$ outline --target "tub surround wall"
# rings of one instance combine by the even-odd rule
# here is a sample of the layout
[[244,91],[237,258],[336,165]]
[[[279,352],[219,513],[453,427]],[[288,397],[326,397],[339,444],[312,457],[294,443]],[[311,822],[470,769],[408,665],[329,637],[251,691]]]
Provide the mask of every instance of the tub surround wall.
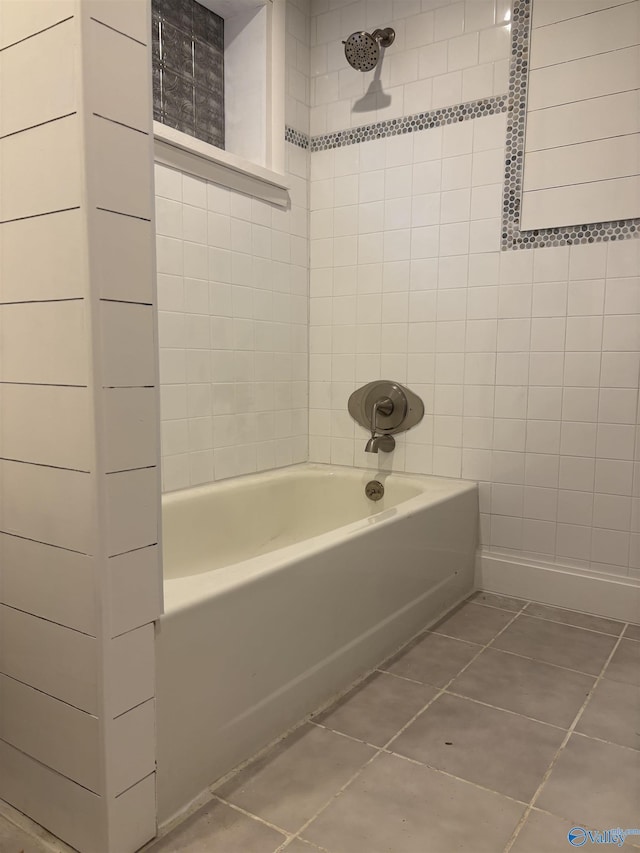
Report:
[[[163,476],[164,492],[306,460],[308,427],[308,152],[300,146],[286,142],[286,169],[290,185],[290,206],[286,209],[163,166],[156,166],[156,197]],[[308,134],[308,4],[302,0],[286,4],[286,119],[288,126]]]
[[[311,176],[310,459],[363,466],[365,435],[346,414],[347,397],[359,385],[383,375],[406,383],[424,398],[427,414],[422,424],[399,438],[395,453],[377,459],[382,467],[479,480],[483,551],[502,555],[512,571],[526,576],[528,562],[624,579],[632,593],[640,580],[640,442],[638,438],[638,387],[640,363],[640,308],[638,282],[640,241],[608,232],[602,242],[562,245],[562,237],[544,236],[557,245],[525,251],[500,251],[507,113],[475,118],[467,105],[461,121],[406,134],[399,125],[383,125],[367,140],[352,145],[347,132],[328,150],[312,135]],[[414,3],[395,4],[410,13],[407,18],[380,19],[375,4],[365,10],[367,26],[395,26],[399,36],[384,56],[376,111],[359,112],[368,77],[348,68],[338,41],[363,24],[361,4],[313,5],[311,134],[323,133],[507,92],[508,8],[492,2],[430,3],[417,11]],[[544,582],[528,587],[530,597],[541,597]],[[439,125],[444,117],[432,112],[424,119]],[[591,594],[589,606],[598,610],[598,596]],[[497,73],[502,90],[492,89]]]
[[107,853],[133,851],[155,834],[154,621],[161,609],[156,429],[157,387],[151,150],[151,99],[148,49],[149,21],[145,2],[52,1],[0,4],[0,162],[0,341],[0,767],[0,796],[82,852]]

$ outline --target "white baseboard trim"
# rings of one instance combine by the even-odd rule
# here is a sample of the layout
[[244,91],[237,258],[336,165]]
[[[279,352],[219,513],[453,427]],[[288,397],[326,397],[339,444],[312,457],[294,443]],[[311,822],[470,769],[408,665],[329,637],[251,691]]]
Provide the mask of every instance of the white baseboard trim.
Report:
[[640,580],[610,575],[562,565],[539,563],[508,555],[503,555],[479,550],[476,559],[475,586],[485,591],[529,600],[628,622],[640,623]]

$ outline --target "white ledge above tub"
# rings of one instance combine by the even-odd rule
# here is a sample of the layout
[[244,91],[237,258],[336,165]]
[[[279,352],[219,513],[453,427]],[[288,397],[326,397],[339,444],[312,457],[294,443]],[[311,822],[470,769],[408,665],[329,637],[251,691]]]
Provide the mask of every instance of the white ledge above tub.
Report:
[[283,207],[289,206],[289,182],[286,175],[278,173],[169,127],[154,120],[154,154],[155,162],[190,174]]

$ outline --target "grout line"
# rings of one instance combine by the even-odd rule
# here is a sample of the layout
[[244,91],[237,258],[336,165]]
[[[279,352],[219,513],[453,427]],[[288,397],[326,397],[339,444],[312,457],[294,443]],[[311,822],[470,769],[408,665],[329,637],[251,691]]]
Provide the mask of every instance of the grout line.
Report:
[[77,115],[76,111],[68,113],[51,118],[33,125],[17,129],[1,136],[0,135],[0,140],[4,141],[9,138],[14,137],[18,135],[65,119]]
[[112,26],[97,18],[91,15],[91,20],[99,25],[104,27],[126,38],[127,38],[143,47],[147,47],[147,43],[140,40],[128,34],[117,28]]
[[51,470],[62,471],[73,473],[90,474],[91,472],[89,469],[77,468],[66,466],[49,464],[26,459],[22,459],[6,456],[0,456],[0,462],[8,462],[21,465],[27,465],[39,468],[43,468]]
[[539,724],[549,726],[563,731],[567,731],[567,727],[552,723],[548,721],[532,717],[524,713],[516,711],[486,702],[467,695],[450,690],[445,690],[446,695],[453,696],[489,708],[520,717]]
[[436,686],[425,682],[421,682],[418,680],[389,671],[389,670],[378,669],[374,671],[376,672],[396,678],[413,684],[432,687],[435,689],[441,689]]
[[580,18],[588,17],[595,14],[607,11],[611,11],[616,8],[627,5],[632,1],[630,0],[612,0],[611,5],[603,8],[597,8],[593,10],[571,15],[569,18],[563,18],[557,21],[552,21],[548,23],[534,26],[532,29],[536,31],[561,24],[571,21],[575,22]]
[[294,838],[294,834],[279,826],[237,805],[226,800],[214,793],[212,793],[212,800],[227,806],[244,815],[265,825],[275,831],[286,836],[285,841],[287,842]]
[[[621,634],[613,634],[609,632],[592,628],[588,628],[584,626],[576,625],[572,623],[564,622],[554,619],[527,612],[524,609],[518,612],[526,615],[530,618],[561,625],[571,628],[575,628],[606,636],[617,638]],[[626,624],[625,622],[619,622],[623,631]],[[596,618],[601,618],[605,619],[607,617],[593,617]],[[612,621],[619,621],[617,620],[609,620]]]
[[[5,607],[11,611],[23,614],[51,625],[55,625],[64,629],[89,638],[96,639],[96,635],[87,632],[47,617],[32,612],[8,603],[5,600],[0,603],[0,608]],[[74,553],[82,553],[80,552],[71,552]],[[35,540],[27,540],[31,542]],[[79,710],[83,710],[80,707]]]
[[43,33],[53,29],[73,19],[75,15],[70,15],[40,30],[31,33],[1,48],[0,49],[0,53],[9,49],[10,48],[22,43],[42,34]]
[[503,853],[509,853],[542,791],[560,757],[594,692],[604,675],[605,671],[619,646],[623,637],[619,636],[615,643],[592,687],[574,718],[572,723],[568,730],[566,735],[551,761],[539,785],[505,847]]
[[[596,674],[587,672],[583,670],[579,670],[542,660],[534,657],[495,646],[491,648],[496,651],[539,663],[566,671],[574,672],[582,675],[586,675],[596,679]],[[480,645],[470,643],[466,641],[459,640],[459,638],[444,634],[437,633],[437,636],[441,636],[461,642],[465,642],[469,645]],[[602,634],[602,636],[608,637],[614,641],[619,638],[611,635]],[[515,616],[522,615],[522,612],[513,615]],[[513,619],[506,627],[512,625]],[[432,634],[437,632],[428,632]],[[494,639],[498,637],[497,633]],[[489,646],[483,646],[484,649]]]
[[111,123],[125,128],[148,137],[150,135],[147,131],[137,128],[132,125],[126,123],[103,115],[99,113],[93,112],[92,115],[96,117]]
[[570,101],[550,104],[545,106],[527,110],[528,114],[538,113],[564,106],[569,106],[578,103],[583,103],[586,101],[600,100],[614,96],[624,94],[628,94],[635,91],[636,87],[632,86],[628,89],[622,89],[613,93],[606,93],[586,98],[580,101]]
[[81,209],[79,205],[71,207],[51,210],[12,218],[3,220],[0,220],[0,225],[8,224],[42,217]]

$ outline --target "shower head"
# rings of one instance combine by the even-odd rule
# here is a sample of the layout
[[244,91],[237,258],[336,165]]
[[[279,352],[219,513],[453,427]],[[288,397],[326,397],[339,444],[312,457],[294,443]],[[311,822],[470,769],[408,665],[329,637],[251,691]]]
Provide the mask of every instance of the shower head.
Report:
[[380,47],[389,47],[395,39],[395,32],[392,28],[376,29],[372,34],[362,31],[353,32],[344,43],[346,58],[350,65],[357,70],[364,72],[370,71],[377,65],[380,55]]

